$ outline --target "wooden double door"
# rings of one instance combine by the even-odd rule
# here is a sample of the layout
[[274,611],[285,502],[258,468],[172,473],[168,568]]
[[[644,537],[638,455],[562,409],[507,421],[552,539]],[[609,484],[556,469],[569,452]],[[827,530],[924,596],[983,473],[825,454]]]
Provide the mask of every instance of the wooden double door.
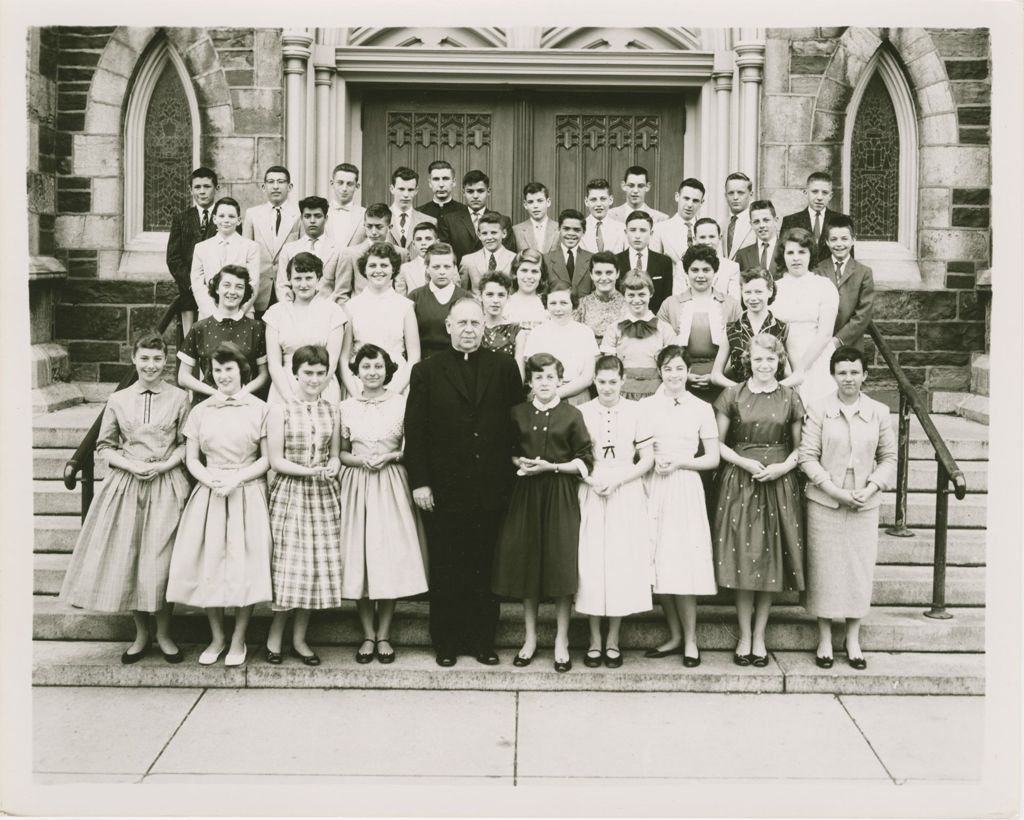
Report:
[[685,101],[681,94],[602,94],[591,92],[491,92],[433,91],[425,93],[412,90],[403,92],[375,93],[362,104],[363,204],[387,200],[391,170],[404,164],[421,172],[420,201],[428,200],[427,167],[435,159],[449,160],[455,169],[457,199],[462,175],[470,169],[482,169],[492,180],[491,206],[518,221],[527,217],[522,207],[522,187],[531,180],[545,183],[551,192],[553,217],[561,209],[572,207],[583,209],[586,182],[596,177],[610,180],[616,205],[624,200],[620,185],[625,168],[641,164],[650,171],[652,188],[647,203],[669,213],[675,212],[673,194],[684,175]]

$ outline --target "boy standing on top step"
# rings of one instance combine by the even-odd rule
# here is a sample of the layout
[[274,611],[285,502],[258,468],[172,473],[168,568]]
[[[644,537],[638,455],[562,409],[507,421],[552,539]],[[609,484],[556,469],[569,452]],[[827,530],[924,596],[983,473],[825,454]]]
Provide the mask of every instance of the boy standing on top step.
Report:
[[199,167],[190,174],[190,189],[193,203],[188,209],[173,215],[166,253],[167,268],[177,284],[180,298],[180,312],[182,335],[186,337],[196,318],[197,304],[192,294],[190,276],[195,245],[214,236],[218,232],[212,218],[212,209],[218,185],[217,173],[206,167]]

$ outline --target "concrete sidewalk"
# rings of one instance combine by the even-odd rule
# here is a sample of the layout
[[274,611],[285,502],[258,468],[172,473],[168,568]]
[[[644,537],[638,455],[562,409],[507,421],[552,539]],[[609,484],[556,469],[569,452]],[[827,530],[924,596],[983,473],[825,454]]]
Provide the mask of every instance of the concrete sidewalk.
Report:
[[104,688],[38,687],[33,690],[35,779],[38,784],[103,783],[326,783],[392,782],[424,785],[653,784],[779,779],[790,783],[841,780],[894,787],[911,781],[978,781],[982,772],[984,701],[982,697],[807,695],[684,693],[423,691],[417,690]]

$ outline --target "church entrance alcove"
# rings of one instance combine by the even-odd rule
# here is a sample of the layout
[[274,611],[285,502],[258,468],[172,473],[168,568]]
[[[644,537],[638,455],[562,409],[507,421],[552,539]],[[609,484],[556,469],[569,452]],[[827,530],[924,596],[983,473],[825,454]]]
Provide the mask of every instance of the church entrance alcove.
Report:
[[369,92],[362,99],[363,204],[389,200],[388,187],[392,170],[404,164],[421,172],[419,202],[430,198],[425,169],[436,158],[450,161],[456,172],[456,197],[463,173],[476,167],[489,175],[492,186],[491,206],[518,221],[527,218],[521,204],[522,186],[531,181],[546,183],[552,194],[552,217],[562,208],[583,208],[587,180],[605,177],[611,184],[616,203],[624,199],[620,186],[625,169],[634,164],[648,168],[652,188],[647,200],[650,205],[671,214],[675,209],[673,194],[683,176],[687,96],[697,92],[683,89],[665,93],[600,93],[566,88],[554,91],[507,89]]

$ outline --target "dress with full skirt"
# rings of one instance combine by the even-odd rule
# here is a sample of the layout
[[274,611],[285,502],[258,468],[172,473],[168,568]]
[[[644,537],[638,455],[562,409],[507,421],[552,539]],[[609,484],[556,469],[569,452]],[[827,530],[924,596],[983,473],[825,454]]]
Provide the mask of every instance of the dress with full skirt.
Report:
[[[268,396],[268,405],[273,405],[296,399],[300,393],[292,368],[292,359],[295,351],[302,346],[311,345],[326,346],[331,333],[342,329],[348,320],[348,315],[342,307],[331,300],[317,295],[305,306],[300,306],[291,301],[278,302],[270,307],[263,316],[262,320],[266,326],[276,331],[283,358],[283,369],[293,388],[289,395],[283,396],[277,384],[271,384]],[[336,372],[331,372],[321,396],[336,408],[341,399],[341,391]]]
[[[652,606],[651,589],[652,581],[651,542],[646,513],[647,501],[642,479],[637,478],[620,486],[608,496],[600,496],[586,483],[580,482],[579,579],[575,602],[577,611],[586,615],[619,616],[650,610]],[[605,407],[596,399],[579,407],[593,443],[594,462],[593,477],[601,480],[612,479],[633,469],[636,449],[650,443],[651,438],[636,402],[621,398],[613,407]]]
[[[787,273],[776,281],[776,294],[771,306],[772,315],[787,325],[786,350],[792,369],[796,371],[809,345],[813,343],[821,326],[832,332],[839,305],[838,290],[828,277],[810,273],[795,277]],[[799,394],[805,406],[836,391],[836,385],[830,374],[830,358],[835,349],[834,342],[828,342],[808,371],[804,380],[799,386]]]
[[[185,468],[181,465],[145,481],[122,469],[111,467],[91,506],[80,533],[63,582],[60,598],[72,606],[107,612],[141,611],[154,613],[164,606],[171,556],[181,511],[188,497],[189,483]],[[178,448],[184,448],[184,428],[190,405],[187,392],[163,382],[151,393],[139,382],[112,394],[105,407],[97,444],[97,453],[116,450],[128,459],[146,462],[167,461]]]
[[[658,594],[713,595],[716,591],[711,541],[703,484],[698,471],[678,468],[665,476],[653,471],[648,475],[648,506],[653,528],[654,593]],[[711,406],[687,392],[671,397],[662,386],[650,397],[640,402],[640,409],[653,436],[655,461],[696,457],[701,439],[718,438],[718,432]]]
[[[771,482],[758,482],[744,469],[723,461],[720,472],[713,530],[716,577],[720,586],[733,589],[776,592],[804,589],[804,525],[800,490],[795,469]],[[726,443],[738,454],[766,465],[783,462],[795,448],[791,435],[791,423],[803,419],[804,409],[797,391],[776,383],[772,392],[751,392],[748,382],[724,389],[714,404],[715,412],[729,416],[730,424]]]
[[[171,562],[167,597],[169,601],[200,607],[240,607],[272,600],[271,564],[272,546],[265,477],[260,477],[242,483],[225,496],[217,495],[203,483],[197,483],[182,513]],[[232,480],[232,476],[261,458],[261,441],[266,435],[267,404],[250,394],[241,393],[228,397],[219,393],[198,404],[189,415],[184,432],[187,438],[197,440],[211,477]]]
[[[392,462],[377,470],[343,466],[340,475],[340,491],[342,547],[342,598],[394,599],[423,593],[428,590],[425,531],[413,501],[405,468],[399,463]],[[404,432],[405,396],[386,391],[381,397],[373,399],[348,398],[340,406],[342,437],[350,442],[352,455],[359,456],[400,451]]]
[[[341,606],[342,560],[339,514],[340,499],[335,480],[314,476],[296,476],[276,473],[271,481],[269,505],[273,549],[271,566],[275,609],[326,609]],[[311,469],[325,467],[329,461],[331,438],[339,423],[338,408],[322,396],[314,401],[291,401],[284,405],[284,459]]]

